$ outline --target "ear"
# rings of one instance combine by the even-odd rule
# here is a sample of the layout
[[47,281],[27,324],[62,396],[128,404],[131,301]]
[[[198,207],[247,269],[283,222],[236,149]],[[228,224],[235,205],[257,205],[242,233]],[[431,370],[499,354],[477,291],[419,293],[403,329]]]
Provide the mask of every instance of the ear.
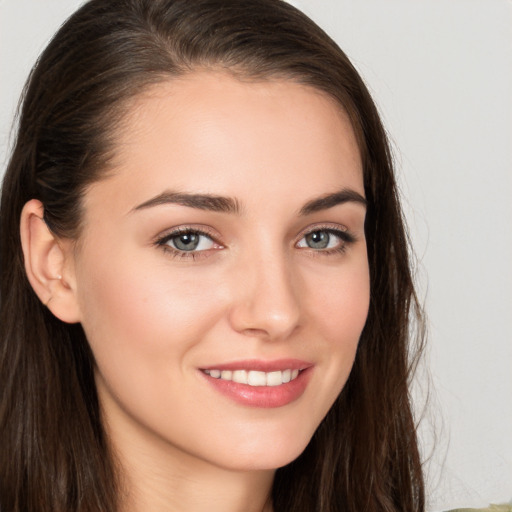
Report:
[[73,244],[71,240],[58,238],[55,234],[50,231],[44,220],[44,208],[41,202],[37,200],[31,200],[25,204],[21,214],[20,231],[26,273],[30,284],[41,301],[59,319],[68,323],[75,323],[80,321],[80,315],[76,293],[74,270]]

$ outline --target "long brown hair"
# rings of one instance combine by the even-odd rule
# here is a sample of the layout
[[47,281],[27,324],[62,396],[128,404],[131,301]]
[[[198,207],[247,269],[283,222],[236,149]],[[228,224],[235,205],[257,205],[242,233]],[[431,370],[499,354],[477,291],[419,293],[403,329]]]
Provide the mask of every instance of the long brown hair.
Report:
[[272,496],[275,511],[312,512],[421,512],[424,508],[424,488],[408,386],[421,342],[413,344],[409,335],[412,318],[422,322],[411,275],[408,247],[386,135],[376,109],[364,83],[344,53],[320,28],[295,8],[280,0],[92,0],[80,8],[61,28],[37,62],[27,82],[19,118],[17,138],[3,184],[0,217],[1,312],[0,321],[0,506],[1,512],[116,511],[117,498],[115,465],[101,421],[95,385],[93,357],[81,326],[60,322],[42,305],[30,287],[24,271],[19,232],[20,212],[27,201],[34,198],[43,202],[46,225],[58,236],[76,238],[80,231],[82,197],[87,186],[108,173],[110,156],[115,149],[115,133],[132,99],[150,85],[203,68],[221,68],[245,79],[284,79],[310,85],[334,98],[350,116],[362,155],[368,211],[365,225],[371,281],[370,309],[349,381],[301,456],[276,472]]

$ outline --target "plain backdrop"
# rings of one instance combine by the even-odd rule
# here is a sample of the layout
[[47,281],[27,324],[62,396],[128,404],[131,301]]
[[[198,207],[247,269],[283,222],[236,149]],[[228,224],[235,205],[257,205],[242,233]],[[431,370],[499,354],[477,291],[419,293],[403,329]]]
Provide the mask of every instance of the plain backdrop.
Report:
[[[292,2],[311,16],[339,43],[363,76],[377,102],[392,141],[405,208],[418,260],[418,280],[429,318],[429,348],[416,387],[418,416],[425,416],[420,428],[428,478],[430,510],[442,510],[457,506],[484,506],[491,502],[505,502],[512,499],[512,183],[512,2],[504,0],[297,0]],[[0,0],[0,170],[4,172],[9,145],[12,141],[11,124],[22,85],[39,52],[64,19],[82,2],[75,0]],[[428,406],[422,407],[428,392]]]

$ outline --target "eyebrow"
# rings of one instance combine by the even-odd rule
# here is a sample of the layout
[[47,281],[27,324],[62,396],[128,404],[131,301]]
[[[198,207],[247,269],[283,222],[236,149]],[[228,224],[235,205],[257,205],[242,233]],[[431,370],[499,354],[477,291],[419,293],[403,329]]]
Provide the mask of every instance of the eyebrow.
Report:
[[348,202],[354,202],[363,205],[366,209],[367,205],[367,200],[359,193],[354,190],[345,188],[340,191],[320,197],[321,198],[314,199],[306,203],[299,212],[299,215],[304,216],[320,211],[328,209],[338,205],[344,204]]
[[166,191],[135,207],[134,210],[140,210],[156,206],[167,204],[174,204],[204,210],[225,213],[230,213],[239,214],[241,211],[240,203],[234,198],[208,194],[194,194]]
[[[223,213],[240,214],[242,210],[240,203],[236,198],[209,194],[194,194],[178,192],[166,191],[134,207],[132,211],[136,211],[167,204],[176,204],[182,206],[204,210]],[[299,211],[299,216],[306,216],[316,212],[328,209],[349,202],[354,202],[367,207],[367,200],[359,193],[354,190],[345,188],[340,191],[314,199],[306,203]]]

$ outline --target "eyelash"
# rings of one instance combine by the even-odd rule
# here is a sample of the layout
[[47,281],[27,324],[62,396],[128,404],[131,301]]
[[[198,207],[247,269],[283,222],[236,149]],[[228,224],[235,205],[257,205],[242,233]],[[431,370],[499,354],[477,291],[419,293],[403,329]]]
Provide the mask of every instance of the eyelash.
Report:
[[155,245],[162,248],[164,252],[176,259],[188,259],[195,260],[198,258],[208,256],[205,254],[209,250],[195,251],[183,251],[172,247],[168,245],[171,240],[180,236],[180,235],[195,234],[209,238],[212,242],[216,244],[222,249],[223,245],[217,242],[215,236],[203,227],[199,228],[193,227],[179,227],[160,237],[155,241]]
[[[219,246],[213,250],[224,248],[217,240],[214,235],[204,228],[186,227],[180,227],[156,239],[155,245],[159,247],[176,259],[188,259],[195,260],[202,257],[208,257],[207,253],[212,249],[201,250],[199,251],[194,250],[190,251],[179,250],[168,245],[171,240],[185,234],[193,234],[209,238],[215,244]],[[347,230],[337,228],[330,226],[321,225],[313,227],[302,233],[295,244],[295,246],[303,239],[307,236],[317,232],[323,232],[336,237],[340,240],[340,246],[328,249],[316,249],[309,247],[299,248],[302,249],[309,249],[314,256],[326,256],[344,253],[350,245],[357,241],[356,237]]]
[[316,249],[309,247],[303,249],[309,249],[312,255],[321,257],[322,256],[327,256],[344,253],[348,248],[351,245],[357,240],[354,234],[353,234],[347,230],[340,229],[339,227],[321,225],[315,226],[309,229],[300,235],[299,241],[303,239],[307,236],[317,232],[323,232],[336,237],[339,239],[339,246],[328,249]]

